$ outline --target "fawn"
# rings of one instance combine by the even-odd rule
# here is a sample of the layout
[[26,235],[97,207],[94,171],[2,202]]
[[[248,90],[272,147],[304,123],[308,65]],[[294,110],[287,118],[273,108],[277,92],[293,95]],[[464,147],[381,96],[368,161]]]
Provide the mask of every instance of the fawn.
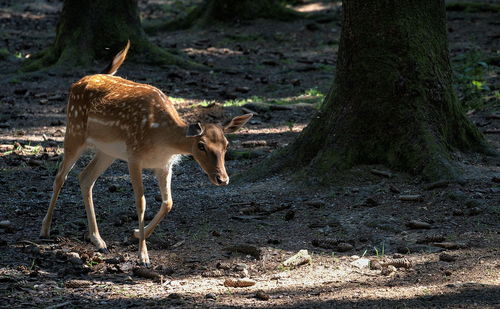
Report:
[[[188,125],[181,119],[168,97],[160,90],[150,85],[137,83],[118,77],[113,76],[124,61],[130,46],[129,41],[125,48],[116,55],[104,74],[100,74],[85,76],[70,87],[69,98],[67,109],[67,128],[64,140],[64,157],[53,184],[53,193],[47,213],[42,222],[41,237],[49,237],[52,218],[58,196],[69,172],[84,150],[91,145],[95,147],[96,153],[92,160],[79,176],[80,184],[87,215],[90,239],[99,251],[107,252],[107,246],[99,234],[92,197],[92,188],[97,178],[118,158],[127,162],[136,203],[139,228],[134,231],[134,236],[139,239],[139,262],[146,266],[150,265],[146,243],[146,239],[160,222],[172,208],[171,185],[171,171],[176,154],[191,154],[205,172],[212,183],[219,186],[226,185],[230,182],[225,169],[225,158],[228,142],[223,134],[235,132],[248,122],[253,114],[248,114],[235,117],[226,125],[194,123]],[[162,200],[161,208],[148,225],[144,227],[145,202],[142,175],[143,168],[153,169],[159,184]]]

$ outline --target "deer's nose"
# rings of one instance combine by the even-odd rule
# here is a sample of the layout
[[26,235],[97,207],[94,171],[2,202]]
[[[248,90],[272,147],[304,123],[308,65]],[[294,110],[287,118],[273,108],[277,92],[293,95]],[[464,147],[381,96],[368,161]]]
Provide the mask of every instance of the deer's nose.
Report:
[[219,175],[218,175],[215,177],[217,185],[227,185],[229,182],[229,177],[225,176],[227,177],[223,178]]

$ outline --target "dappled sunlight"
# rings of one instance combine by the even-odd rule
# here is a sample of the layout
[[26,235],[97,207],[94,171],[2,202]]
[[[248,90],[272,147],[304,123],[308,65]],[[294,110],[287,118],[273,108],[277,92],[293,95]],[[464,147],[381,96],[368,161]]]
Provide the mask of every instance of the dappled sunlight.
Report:
[[314,2],[295,6],[294,9],[300,12],[307,13],[316,13],[320,11],[328,10],[337,9],[341,7],[341,1],[325,1],[321,2]]
[[[307,17],[284,22],[270,19],[239,20],[197,28],[147,33],[151,43],[202,67],[178,66],[157,62],[150,54],[136,55],[137,47],[132,42],[131,53],[115,76],[155,87],[165,93],[186,124],[213,123],[225,126],[232,117],[251,113],[255,115],[240,130],[226,134],[225,168],[230,178],[228,186],[214,186],[193,156],[183,154],[172,168],[171,186],[172,208],[146,241],[152,266],[147,270],[138,264],[138,240],[132,235],[139,223],[128,163],[117,159],[92,185],[97,224],[110,252],[100,253],[90,241],[87,216],[81,192],[80,176],[97,151],[90,146],[76,162],[60,192],[49,239],[39,238],[42,221],[50,203],[54,179],[64,155],[68,87],[84,76],[101,72],[111,59],[98,59],[83,67],[54,67],[30,73],[20,72],[24,58],[47,48],[54,40],[63,0],[9,0],[0,10],[4,40],[0,41],[0,65],[2,85],[0,97],[0,306],[15,308],[35,307],[58,308],[279,308],[410,308],[496,308],[500,293],[498,233],[499,170],[494,158],[455,152],[464,178],[429,183],[426,178],[382,165],[358,165],[346,170],[341,163],[329,164],[338,154],[335,142],[343,137],[333,133],[352,110],[315,131],[329,133],[332,140],[304,136],[306,126],[326,107],[325,98],[355,95],[362,90],[356,80],[344,92],[332,86],[336,73],[342,18],[341,1],[301,0],[285,5]],[[493,40],[497,26],[494,12],[447,12],[452,64],[458,79],[454,85],[471,119],[494,147],[498,145],[498,107],[487,109],[498,95],[494,80],[498,67]],[[146,0],[138,2],[142,26],[182,16],[204,0]],[[145,224],[152,222],[166,200],[153,170],[143,169],[142,180],[146,203]],[[143,135],[133,140],[148,144],[134,156],[139,157],[148,152],[148,147],[170,136],[168,121],[153,139]],[[312,159],[314,146],[292,147],[298,138],[326,145],[323,158]],[[155,156],[169,156],[174,147],[168,142]],[[308,257],[296,265],[285,263],[300,252]],[[123,117],[122,109],[105,116],[112,123]],[[251,286],[241,288],[224,285],[241,279]],[[361,145],[357,152],[379,142],[378,137]],[[126,110],[129,121],[136,121],[137,110]],[[386,122],[397,131],[397,119],[388,117]],[[409,90],[409,80],[400,80],[397,86]],[[182,140],[186,132],[179,130],[172,139]],[[346,140],[346,144],[359,142],[359,136]],[[400,144],[397,152],[414,145]]]

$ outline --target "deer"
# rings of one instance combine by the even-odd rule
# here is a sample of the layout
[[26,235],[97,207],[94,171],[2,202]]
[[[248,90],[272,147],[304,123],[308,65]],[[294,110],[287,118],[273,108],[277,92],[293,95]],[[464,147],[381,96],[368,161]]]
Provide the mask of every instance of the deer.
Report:
[[[139,263],[147,267],[151,266],[145,239],[151,235],[155,228],[174,207],[171,192],[172,166],[179,155],[191,155],[207,175],[210,182],[217,186],[227,186],[230,180],[225,167],[225,155],[228,145],[228,141],[224,134],[236,132],[248,122],[252,114],[236,116],[225,125],[199,122],[189,124],[182,120],[168,97],[160,90],[154,86],[134,82],[114,75],[125,59],[130,47],[130,40],[126,45],[115,57],[103,73],[85,76],[70,86],[67,110],[67,126],[64,138],[64,155],[53,183],[53,192],[47,212],[42,222],[40,238],[49,238],[52,219],[58,196],[69,172],[84,151],[90,147],[95,148],[95,156],[79,175],[79,182],[87,217],[90,240],[100,252],[109,253],[105,242],[100,235],[95,215],[92,191],[95,182],[116,159],[126,161],[134,194],[138,220],[138,227],[133,234],[139,241]],[[142,176],[143,169],[152,169],[158,182],[162,200],[160,208],[151,221],[145,226],[145,214],[146,204]]]

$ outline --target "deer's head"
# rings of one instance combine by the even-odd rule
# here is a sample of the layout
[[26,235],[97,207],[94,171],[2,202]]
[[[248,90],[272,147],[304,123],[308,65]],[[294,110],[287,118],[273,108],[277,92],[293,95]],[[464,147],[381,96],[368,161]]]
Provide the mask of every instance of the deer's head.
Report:
[[220,186],[229,184],[229,179],[225,167],[225,155],[229,144],[224,134],[235,132],[247,123],[254,114],[246,114],[234,118],[227,124],[223,126],[216,124],[206,124],[196,123],[188,126],[186,136],[194,138],[192,145],[191,153],[194,158],[206,173],[213,184]]

